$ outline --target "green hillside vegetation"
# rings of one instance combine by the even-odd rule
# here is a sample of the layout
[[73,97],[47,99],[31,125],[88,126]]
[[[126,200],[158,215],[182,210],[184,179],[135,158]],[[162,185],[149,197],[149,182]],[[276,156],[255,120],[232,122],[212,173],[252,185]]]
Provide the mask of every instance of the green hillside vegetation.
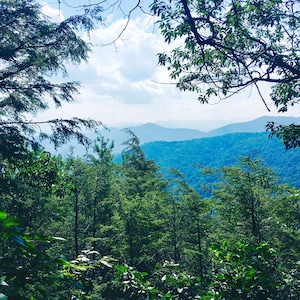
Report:
[[[210,168],[221,152],[231,154],[230,146],[237,151],[240,141],[266,141],[266,135],[236,134],[220,138],[198,140],[189,142],[193,147],[188,148],[189,161],[182,164],[188,169],[193,169],[193,152],[201,146],[203,153],[201,163],[210,162],[205,175],[195,172],[196,182],[207,176],[213,177],[215,181],[205,185],[205,190],[198,191],[187,182],[182,173],[174,168],[168,178],[163,175],[155,161],[147,159],[138,139],[131,131],[119,163],[114,162],[113,145],[101,138],[95,143],[93,155],[80,158],[69,157],[64,160],[42,150],[27,150],[22,156],[11,161],[5,159],[0,182],[2,201],[0,212],[1,266],[0,299],[207,299],[300,299],[300,271],[298,262],[300,258],[299,213],[299,190],[285,183],[279,184],[272,170],[268,168],[260,158],[245,156],[238,160],[225,158],[218,160],[227,167]],[[186,159],[177,143],[167,143],[168,146],[177,145],[171,158],[176,162]],[[212,142],[218,141],[219,150],[210,148]],[[239,154],[248,153],[249,145],[241,148]],[[168,152],[161,150],[161,157]],[[271,140],[274,145],[279,141]]]
[[184,174],[187,182],[198,190],[200,189],[200,183],[205,183],[206,179],[200,176],[201,170],[200,166],[211,168],[218,168],[237,164],[240,156],[245,156],[258,157],[262,158],[266,165],[273,170],[281,183],[288,183],[293,186],[300,188],[300,149],[295,149],[287,150],[280,140],[276,138],[269,138],[267,133],[235,133],[216,137],[197,139],[188,141],[174,142],[154,142],[143,145],[142,148],[145,152],[148,159],[153,159],[162,169],[164,174],[167,176],[169,167],[175,168]]

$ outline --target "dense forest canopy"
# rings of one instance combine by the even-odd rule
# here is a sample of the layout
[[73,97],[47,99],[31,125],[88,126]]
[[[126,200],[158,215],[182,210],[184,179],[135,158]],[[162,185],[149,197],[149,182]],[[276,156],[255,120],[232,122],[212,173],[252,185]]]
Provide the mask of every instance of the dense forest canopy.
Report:
[[[59,106],[64,102],[71,102],[79,86],[75,81],[58,83],[52,78],[60,72],[65,73],[67,64],[78,64],[86,59],[90,48],[80,37],[78,30],[91,30],[96,22],[101,21],[101,9],[89,2],[81,15],[75,15],[59,23],[53,22],[43,15],[39,4],[32,0],[1,0],[0,4],[1,24],[0,65],[0,187],[1,193],[0,216],[0,299],[237,299],[300,299],[299,190],[287,184],[278,184],[273,171],[259,158],[248,155],[241,157],[238,164],[214,169],[206,168],[201,176],[216,177],[217,181],[206,187],[213,192],[206,198],[186,182],[184,174],[173,168],[168,179],[163,176],[155,161],[147,159],[137,136],[129,129],[120,163],[113,162],[113,143],[100,137],[93,143],[93,154],[79,158],[70,153],[67,159],[53,156],[39,145],[33,136],[41,124],[30,120],[32,116],[48,108],[48,100]],[[180,76],[181,88],[199,89],[180,72],[197,70],[191,78],[211,83],[225,95],[233,88],[266,79],[274,80],[274,102],[280,96],[278,106],[282,110],[297,102],[298,67],[297,8],[294,1],[170,1],[153,1],[152,9],[160,18],[161,29],[167,40],[187,36],[184,50],[177,49],[170,55],[160,55],[160,62],[168,64],[175,77]],[[94,121],[76,118],[69,120],[62,119],[44,120],[52,129],[52,135],[41,134],[49,138],[58,146],[73,136],[85,145],[90,143],[81,132],[82,125],[94,130],[100,123]],[[297,126],[286,128],[281,127],[274,133],[289,133],[287,147],[298,146]],[[208,77],[201,78],[198,67],[212,68]],[[255,67],[268,67],[262,73],[252,72],[252,60]],[[262,30],[260,43],[251,35]],[[252,31],[243,30],[245,23],[255,25]],[[222,78],[224,85],[219,86],[214,76]],[[202,26],[208,29],[208,36],[202,36]],[[217,92],[210,89],[203,97]],[[220,63],[214,66],[211,58]],[[229,52],[228,43],[234,48]]]
[[214,169],[206,168],[198,176],[199,181],[211,177],[200,192],[187,183],[183,174],[174,168],[166,179],[153,160],[147,160],[137,137],[130,131],[128,137],[120,163],[114,163],[112,154],[113,144],[100,138],[94,145],[94,154],[81,158],[75,158],[71,155],[65,160],[51,156],[48,152],[27,150],[26,158],[6,163],[1,175],[1,192],[2,198],[0,214],[1,262],[0,271],[1,277],[0,294],[6,299],[80,299],[171,299],[299,299],[299,293],[299,213],[299,190],[287,184],[279,184],[274,172],[266,166],[261,159],[249,156],[241,157],[238,164]]

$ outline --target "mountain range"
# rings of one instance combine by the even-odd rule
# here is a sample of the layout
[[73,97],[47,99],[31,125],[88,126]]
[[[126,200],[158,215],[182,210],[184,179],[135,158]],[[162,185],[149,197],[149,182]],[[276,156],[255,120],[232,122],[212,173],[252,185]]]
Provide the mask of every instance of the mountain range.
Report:
[[[182,128],[168,128],[152,123],[147,123],[139,126],[129,127],[129,128],[139,139],[141,144],[143,144],[155,141],[164,141],[168,142],[173,141],[183,141],[197,139],[207,137],[221,136],[225,134],[234,133],[250,132],[254,133],[259,132],[265,132],[265,128],[268,121],[272,121],[276,123],[285,125],[293,123],[296,124],[300,124],[300,117],[272,117],[264,116],[251,121],[229,124],[207,132],[194,129]],[[122,149],[122,143],[128,139],[128,134],[121,129],[115,128],[111,128],[109,131],[101,130],[102,135],[110,140],[114,140],[116,149]]]
[[[128,127],[139,139],[141,145],[151,142],[160,141],[170,142],[175,141],[183,141],[203,138],[208,137],[221,136],[225,134],[233,133],[252,132],[252,133],[259,132],[265,132],[265,127],[268,121],[272,121],[276,123],[285,125],[293,123],[300,124],[300,117],[276,117],[264,116],[251,121],[229,124],[207,132],[199,130],[186,128],[168,128],[152,123],[148,123],[141,125]],[[104,138],[114,142],[114,153],[116,154],[120,153],[124,148],[123,144],[130,136],[121,128],[117,128],[111,127],[111,128],[99,130],[99,132]],[[67,155],[70,151],[70,147],[74,148],[74,153],[79,156],[85,155],[86,151],[83,147],[74,143],[71,143],[64,146],[58,150],[60,154]],[[55,153],[53,147],[45,142],[44,147],[53,153]],[[90,139],[95,140],[97,134],[87,133],[86,134]]]

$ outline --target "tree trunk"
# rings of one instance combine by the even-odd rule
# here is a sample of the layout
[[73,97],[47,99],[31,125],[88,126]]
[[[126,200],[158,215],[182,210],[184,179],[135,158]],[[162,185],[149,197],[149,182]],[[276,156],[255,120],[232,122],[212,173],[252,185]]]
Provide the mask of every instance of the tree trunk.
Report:
[[75,191],[75,221],[74,236],[75,246],[75,250],[76,258],[79,254],[79,246],[78,242],[79,228],[79,193],[76,189]]

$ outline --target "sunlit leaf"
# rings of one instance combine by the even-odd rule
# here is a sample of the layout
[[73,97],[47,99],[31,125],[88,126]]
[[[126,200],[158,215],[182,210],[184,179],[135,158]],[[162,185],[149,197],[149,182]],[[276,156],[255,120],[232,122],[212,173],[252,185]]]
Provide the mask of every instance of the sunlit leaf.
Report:
[[[9,286],[4,280],[0,279],[0,285],[3,286]],[[0,295],[1,297],[1,293]],[[0,297],[0,299],[1,299],[1,298]]]
[[110,268],[114,267],[112,265],[112,263],[111,265],[108,261],[104,260],[101,260],[100,263]]
[[59,241],[66,241],[66,239],[61,237],[59,237],[53,236],[55,237],[51,237],[50,240]]
[[16,226],[20,224],[20,221],[18,219],[14,218],[11,218],[7,220],[3,223],[4,228],[5,227]]
[[2,221],[6,219],[7,215],[8,214],[4,211],[0,210],[0,221]]

